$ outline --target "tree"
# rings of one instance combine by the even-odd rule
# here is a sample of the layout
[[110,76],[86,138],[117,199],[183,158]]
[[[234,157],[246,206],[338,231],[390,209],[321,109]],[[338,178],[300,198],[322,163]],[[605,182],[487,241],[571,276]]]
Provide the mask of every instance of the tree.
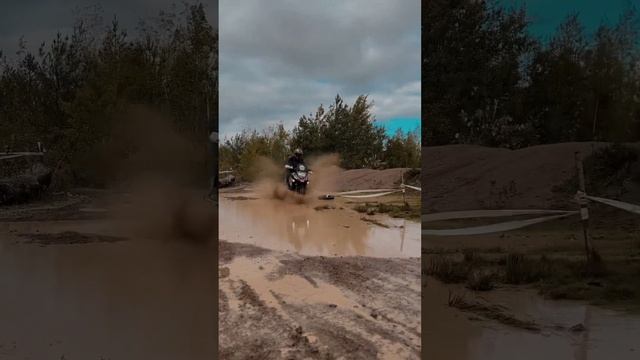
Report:
[[[533,43],[526,30],[526,15],[524,10],[509,11],[482,0],[429,0],[423,6],[423,31],[422,43],[424,56],[422,65],[423,97],[423,144],[434,145],[456,142],[480,142],[480,138],[472,138],[470,128],[492,128],[491,124],[477,123],[483,120],[492,120],[510,115],[514,110],[511,105],[522,80],[520,71],[522,60],[531,50]],[[473,116],[489,108],[496,116]]]

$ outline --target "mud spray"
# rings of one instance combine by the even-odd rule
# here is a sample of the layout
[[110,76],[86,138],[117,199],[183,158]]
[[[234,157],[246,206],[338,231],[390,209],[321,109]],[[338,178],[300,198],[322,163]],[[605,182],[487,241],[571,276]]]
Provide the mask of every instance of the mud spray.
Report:
[[310,158],[307,163],[311,171],[308,191],[305,196],[288,190],[285,184],[285,172],[282,164],[277,164],[271,159],[264,157],[260,157],[255,164],[255,173],[258,175],[255,187],[258,194],[265,198],[270,198],[280,200],[286,203],[305,204],[314,204],[320,201],[317,197],[335,191],[338,177],[343,170],[339,166],[339,155],[335,154],[328,154]]
[[117,194],[111,202],[110,209],[114,216],[136,236],[174,240],[183,240],[199,243],[205,243],[215,239],[217,232],[217,207],[204,199],[205,190],[199,188],[198,184],[206,183],[205,154],[197,144],[178,132],[170,119],[148,109],[138,107],[129,110],[114,129],[112,140],[107,148],[110,155],[106,158],[117,159],[108,165],[113,171],[110,187],[117,190]]

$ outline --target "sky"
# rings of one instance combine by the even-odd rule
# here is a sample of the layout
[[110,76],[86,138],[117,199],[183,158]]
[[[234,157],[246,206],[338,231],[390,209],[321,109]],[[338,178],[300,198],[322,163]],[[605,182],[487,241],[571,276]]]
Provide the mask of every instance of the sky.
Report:
[[281,123],[289,130],[293,128],[300,116],[314,112],[320,104],[329,105],[338,93],[350,104],[359,94],[367,94],[374,103],[373,112],[379,124],[404,124],[406,119],[412,119],[411,130],[420,125],[420,0],[334,0],[312,1],[278,0],[220,0],[220,58],[220,129],[222,137],[234,135],[244,129],[259,130]]
[[525,7],[531,23],[529,27],[531,33],[536,36],[544,40],[548,40],[554,33],[557,28],[566,18],[570,14],[577,12],[580,20],[589,34],[593,33],[601,23],[611,24],[616,23],[619,17],[625,9],[632,5],[640,6],[640,0],[539,0],[497,0],[499,4],[506,6]]
[[[24,37],[29,50],[36,51],[43,41],[50,42],[58,31],[64,34],[70,33],[75,21],[77,14],[91,14],[96,7],[100,8],[104,26],[108,25],[115,15],[123,27],[131,34],[135,33],[135,28],[141,19],[155,18],[161,10],[171,10],[173,4],[177,4],[176,10],[182,10],[182,1],[178,0],[105,0],[101,1],[73,0],[2,0],[0,15],[0,48],[7,57],[15,56],[18,46],[20,37]],[[217,0],[203,0],[210,23],[215,26],[217,22]],[[190,4],[195,1],[186,1]]]

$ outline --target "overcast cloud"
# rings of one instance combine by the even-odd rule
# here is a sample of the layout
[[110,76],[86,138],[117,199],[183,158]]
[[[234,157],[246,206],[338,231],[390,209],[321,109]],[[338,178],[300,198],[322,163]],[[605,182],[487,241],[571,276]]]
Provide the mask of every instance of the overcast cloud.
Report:
[[[85,15],[92,12],[95,7],[101,8],[101,15],[105,27],[116,15],[123,28],[127,29],[129,34],[135,34],[135,29],[141,19],[149,19],[157,16],[161,10],[171,10],[175,3],[177,10],[182,10],[182,1],[178,0],[106,0],[102,1],[70,0],[3,0],[0,5],[0,49],[7,57],[13,57],[18,49],[19,40],[23,36],[29,50],[35,51],[43,41],[49,44],[59,30],[63,34],[70,33],[77,15]],[[217,0],[203,0],[206,9],[209,22],[215,26],[217,25]],[[186,3],[197,3],[191,0]]]
[[360,94],[368,94],[375,103],[374,113],[380,122],[396,118],[420,118],[420,0],[355,0],[345,1],[329,0],[315,1],[277,0],[220,0],[219,14],[220,47],[220,129],[223,136],[228,136],[245,129],[260,129],[282,122],[290,130],[301,115],[313,112],[321,103],[327,105],[338,93],[350,103]]

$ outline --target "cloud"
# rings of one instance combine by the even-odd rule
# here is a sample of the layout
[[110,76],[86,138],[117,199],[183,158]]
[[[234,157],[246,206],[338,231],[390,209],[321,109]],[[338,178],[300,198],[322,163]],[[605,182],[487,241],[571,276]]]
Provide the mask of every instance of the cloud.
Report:
[[257,0],[220,0],[220,128],[223,135],[230,135],[247,128],[259,129],[281,122],[289,128],[294,126],[299,116],[313,112],[322,103],[326,105],[331,102],[337,93],[348,101],[353,101],[357,95],[368,94],[375,103],[374,111],[379,120],[395,117],[420,117],[420,2],[416,0],[388,1],[384,0],[316,1],[273,0],[268,2]]
[[[134,34],[140,19],[149,19],[157,16],[161,10],[169,11],[175,3],[177,12],[182,10],[182,2],[174,0],[70,0],[22,0],[3,3],[0,15],[0,49],[7,56],[13,56],[18,49],[19,40],[23,36],[29,50],[36,51],[42,42],[50,43],[58,31],[62,33],[70,33],[78,15],[89,15],[96,8],[100,8],[105,28],[115,15],[123,27],[128,30],[128,34]],[[209,21],[215,26],[217,26],[218,11],[217,0],[201,1],[205,7]],[[189,4],[198,2],[195,0],[187,0]]]

